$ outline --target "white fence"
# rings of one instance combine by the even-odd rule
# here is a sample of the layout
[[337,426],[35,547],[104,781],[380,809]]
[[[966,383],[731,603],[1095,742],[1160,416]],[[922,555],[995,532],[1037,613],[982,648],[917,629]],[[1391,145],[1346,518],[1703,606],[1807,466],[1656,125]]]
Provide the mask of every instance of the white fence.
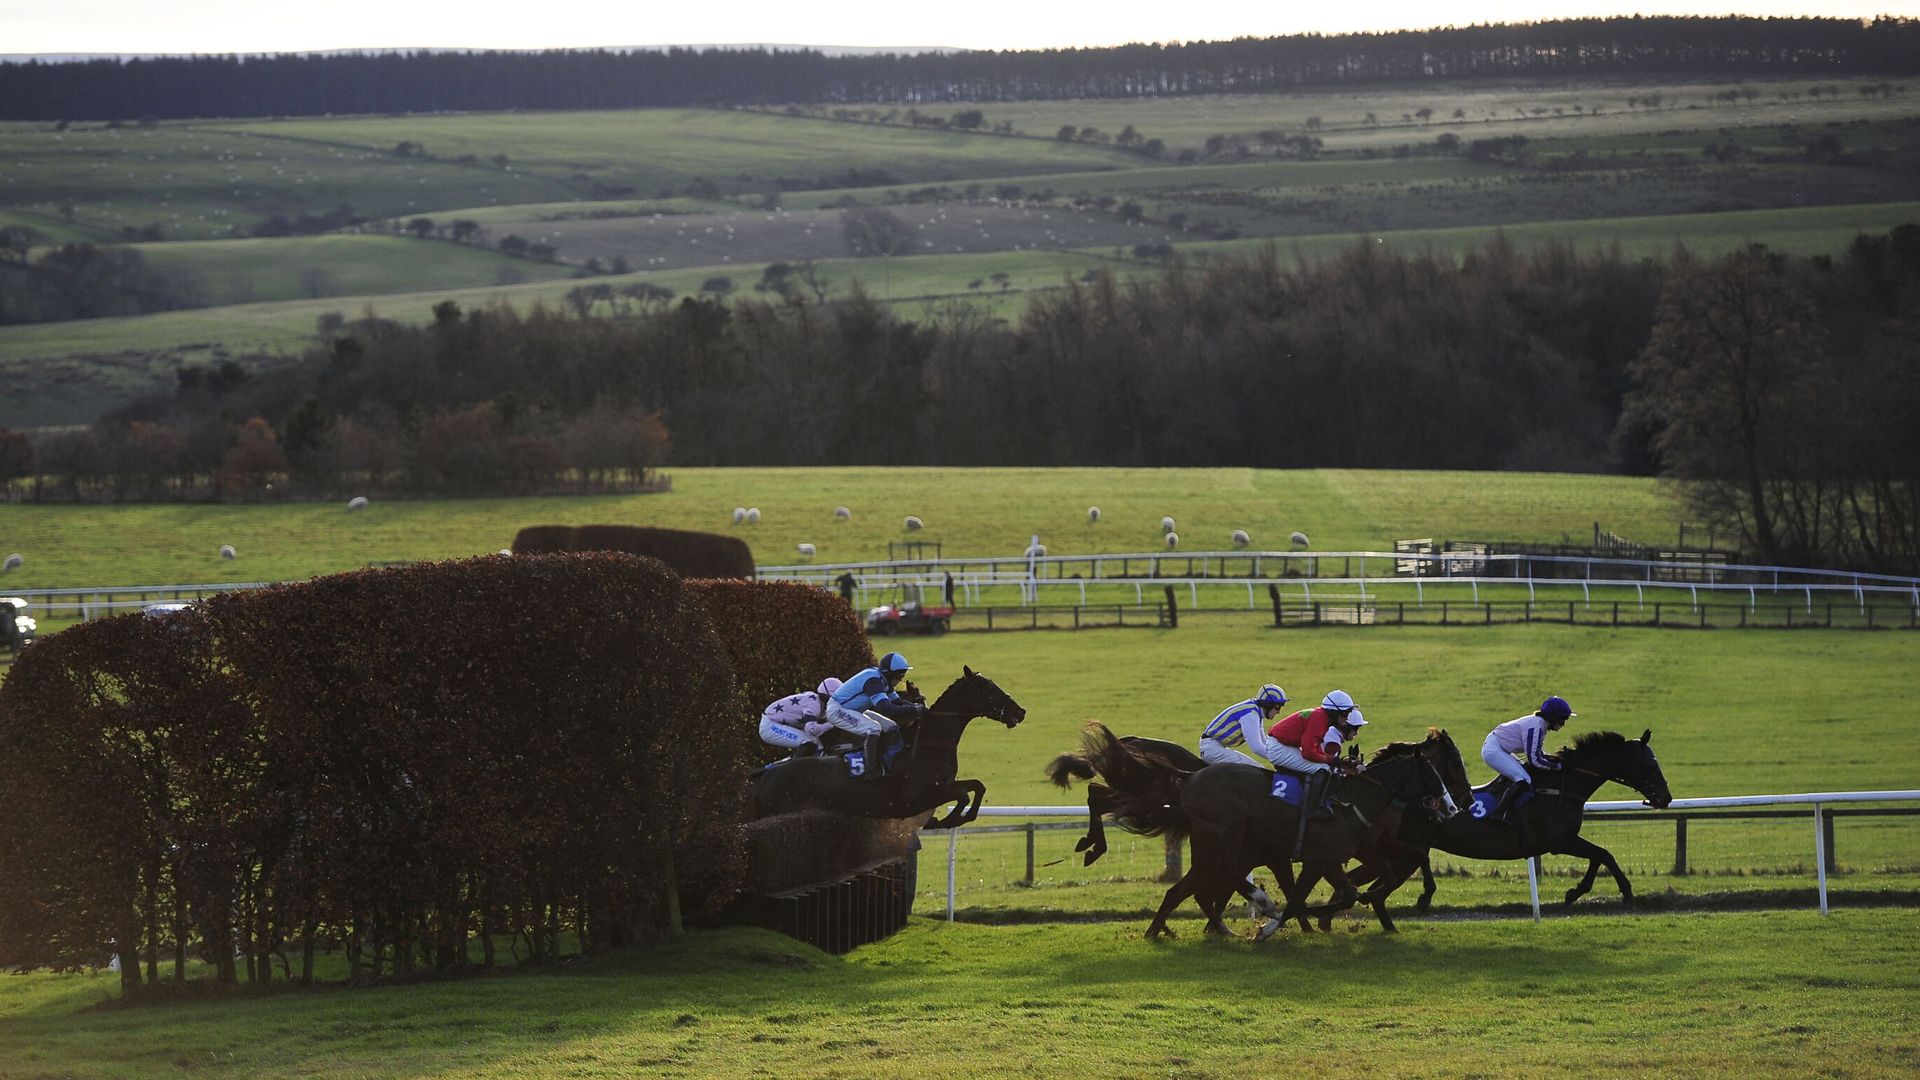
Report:
[[[1682,821],[1691,811],[1741,808],[1798,806],[1811,807],[1808,821],[1812,828],[1812,845],[1818,880],[1818,908],[1822,915],[1828,915],[1828,836],[1833,822],[1828,807],[1851,803],[1920,802],[1920,790],[1883,791],[1831,792],[1676,799],[1670,806],[1656,812],[1640,801],[1588,802],[1585,810],[1591,815],[1632,812],[1639,816],[1660,816]],[[982,806],[981,818],[1048,819],[1084,819],[1088,812],[1084,805],[1076,806]],[[946,895],[948,921],[954,920],[957,900],[956,865],[960,841],[967,827],[947,830]],[[1535,922],[1540,920],[1539,858],[1526,860],[1531,904]],[[1029,834],[1029,859],[1031,863],[1032,840]],[[1889,813],[1911,812],[1890,809]]]

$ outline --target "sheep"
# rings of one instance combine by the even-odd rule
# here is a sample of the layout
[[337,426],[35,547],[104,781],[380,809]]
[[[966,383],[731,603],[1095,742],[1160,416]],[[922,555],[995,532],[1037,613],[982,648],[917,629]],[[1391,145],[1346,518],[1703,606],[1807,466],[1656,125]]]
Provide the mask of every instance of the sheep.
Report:
[[1087,518],[1089,523],[1097,523],[1101,517],[1101,512],[1099,506],[1090,506],[1087,511]]
[[745,512],[745,521],[749,524],[757,524],[760,519],[760,510],[756,507],[750,507]]
[[1163,516],[1160,525],[1164,534],[1169,534],[1174,532],[1176,526],[1174,517],[1168,516]]
[[513,553],[512,549],[508,548],[506,549],[500,549],[496,554],[503,556],[511,556]]
[[1246,547],[1250,542],[1250,537],[1246,530],[1236,529],[1231,536],[1232,541],[1235,547]]
[[23,566],[23,556],[18,553],[13,553],[6,556],[4,562],[0,564],[0,572],[10,572]]
[[909,515],[904,518],[903,527],[909,531],[915,531],[924,528],[924,523],[920,517]]
[[1169,530],[1165,535],[1165,544],[1167,548],[1172,549],[1176,547],[1179,541],[1178,534]]
[[834,511],[834,516],[836,520],[843,521],[850,521],[851,515],[849,508],[842,506],[837,506]]
[[732,512],[732,523],[737,525],[744,522],[747,514],[746,508],[742,507],[735,507]]
[[816,553],[816,548],[814,544],[802,542],[797,544],[798,553],[801,557],[810,558],[814,557]]
[[219,553],[222,558],[228,560],[234,560],[237,556],[236,548],[229,544],[222,544],[219,549]]
[[357,511],[366,509],[369,504],[369,500],[364,496],[356,496],[348,501],[346,508],[349,511]]
[[1291,541],[1296,547],[1306,548],[1310,546],[1308,536],[1302,532],[1298,531],[1294,531],[1291,535]]

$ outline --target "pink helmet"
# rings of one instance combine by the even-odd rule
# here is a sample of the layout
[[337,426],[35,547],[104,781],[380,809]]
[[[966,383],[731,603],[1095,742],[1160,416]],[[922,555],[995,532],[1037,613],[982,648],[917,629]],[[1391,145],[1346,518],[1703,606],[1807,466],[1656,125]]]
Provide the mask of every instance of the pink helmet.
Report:
[[842,687],[843,681],[836,677],[827,677],[817,686],[816,692],[823,695],[830,695]]

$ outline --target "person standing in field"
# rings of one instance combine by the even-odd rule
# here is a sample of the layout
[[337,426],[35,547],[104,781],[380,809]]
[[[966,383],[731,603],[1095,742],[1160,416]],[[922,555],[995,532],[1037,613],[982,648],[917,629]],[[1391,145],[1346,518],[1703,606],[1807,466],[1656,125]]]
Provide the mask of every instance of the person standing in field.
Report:
[[1562,764],[1544,751],[1544,737],[1547,732],[1560,730],[1570,718],[1577,716],[1564,698],[1554,694],[1545,699],[1539,708],[1532,713],[1498,725],[1489,733],[1482,747],[1482,759],[1499,774],[1513,781],[1488,815],[1489,820],[1507,823],[1511,813],[1524,793],[1531,793],[1532,783],[1529,768],[1546,771],[1560,770]]

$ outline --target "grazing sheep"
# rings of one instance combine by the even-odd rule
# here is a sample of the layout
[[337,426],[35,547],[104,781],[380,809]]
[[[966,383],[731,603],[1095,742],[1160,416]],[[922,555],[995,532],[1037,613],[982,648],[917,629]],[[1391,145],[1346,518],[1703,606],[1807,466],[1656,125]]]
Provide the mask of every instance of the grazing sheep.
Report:
[[735,507],[732,512],[732,522],[739,525],[745,521],[747,512],[745,507]]
[[816,549],[814,544],[805,542],[797,544],[798,554],[803,557],[810,558],[816,555]]
[[347,510],[352,511],[357,511],[366,509],[369,504],[369,500],[364,496],[356,496],[347,503]]
[[1307,535],[1299,531],[1294,531],[1291,535],[1291,541],[1295,546],[1303,548],[1309,547],[1309,539]]
[[1090,523],[1096,523],[1100,520],[1101,512],[1099,506],[1090,506],[1087,511],[1087,518]]
[[223,544],[219,549],[219,553],[222,558],[228,560],[234,560],[237,556],[236,549],[231,545],[227,545]]
[[837,520],[844,521],[850,521],[851,513],[847,507],[843,506],[837,506],[834,511],[834,516]]
[[1244,530],[1235,529],[1231,537],[1233,544],[1237,547],[1246,547],[1250,542],[1250,535]]
[[1175,529],[1175,519],[1170,516],[1163,516],[1160,523],[1163,533],[1172,533]]
[[1172,549],[1176,547],[1179,541],[1178,534],[1169,530],[1165,535],[1165,543],[1167,548]]
[[757,524],[760,519],[760,511],[756,506],[745,510],[745,521],[749,524]]
[[904,519],[903,526],[906,530],[913,531],[922,529],[925,523],[917,516],[908,515]]
[[509,549],[501,549],[496,553],[502,556],[510,556],[513,554],[512,549],[508,548]]
[[0,572],[10,572],[23,566],[23,558],[21,554],[17,553],[6,555],[4,563],[0,563]]

